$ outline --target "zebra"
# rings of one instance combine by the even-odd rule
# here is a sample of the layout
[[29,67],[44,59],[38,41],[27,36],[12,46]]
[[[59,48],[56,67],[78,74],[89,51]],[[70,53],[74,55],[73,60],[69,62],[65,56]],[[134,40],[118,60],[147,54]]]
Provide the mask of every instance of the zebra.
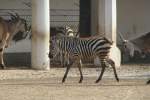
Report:
[[[55,33],[54,31],[55,34],[52,33],[53,35],[50,37],[57,36],[55,35],[60,34],[66,36],[73,37],[77,37],[76,31],[75,33],[72,28],[68,26],[63,26],[65,27],[55,27],[54,29],[54,27],[50,29],[53,29],[53,32],[55,29]],[[56,51],[58,52],[53,55],[54,54],[50,54],[51,58],[55,59],[56,61],[60,61],[61,66],[63,66],[63,67],[67,64],[69,63],[69,57],[68,53],[64,51],[56,50],[55,53]],[[52,46],[50,48],[52,52],[54,49],[54,45],[50,45]],[[51,43],[53,41],[52,37],[51,39]]]
[[59,52],[59,50],[67,52],[69,55],[69,60],[70,58],[72,62],[69,63],[66,67],[67,67],[64,75],[62,81],[62,83],[64,83],[67,77],[67,75],[71,67],[72,66],[77,65],[78,68],[80,73],[80,78],[79,83],[82,83],[83,78],[82,69],[82,59],[87,59],[91,58],[93,59],[98,56],[100,59],[102,69],[100,74],[98,78],[95,82],[97,83],[101,80],[106,67],[109,65],[111,65],[113,69],[116,80],[119,81],[119,79],[116,70],[114,61],[109,58],[109,53],[112,43],[106,38],[105,37],[93,38],[86,39],[73,37],[64,36],[60,35],[62,36],[56,36],[52,38],[56,41],[53,41],[53,46],[54,44],[56,49],[57,48]]

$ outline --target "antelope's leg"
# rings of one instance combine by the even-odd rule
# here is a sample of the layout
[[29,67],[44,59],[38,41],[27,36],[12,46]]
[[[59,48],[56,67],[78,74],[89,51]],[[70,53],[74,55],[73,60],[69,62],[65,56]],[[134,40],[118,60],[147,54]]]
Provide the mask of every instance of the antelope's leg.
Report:
[[7,48],[9,44],[12,39],[12,38],[8,32],[5,38],[5,48]]
[[3,69],[7,68],[6,67],[3,60],[3,51],[1,51],[0,54],[0,67]]
[[8,32],[7,34],[3,35],[3,37],[1,41],[0,42],[1,42],[0,49],[0,66],[2,69],[6,69],[4,68],[6,67],[4,63],[3,56],[4,50],[7,44],[7,41],[9,37],[9,36]]
[[5,45],[2,45],[0,49],[0,67],[3,69],[5,69],[6,66],[5,66],[3,58],[4,48],[5,50]]

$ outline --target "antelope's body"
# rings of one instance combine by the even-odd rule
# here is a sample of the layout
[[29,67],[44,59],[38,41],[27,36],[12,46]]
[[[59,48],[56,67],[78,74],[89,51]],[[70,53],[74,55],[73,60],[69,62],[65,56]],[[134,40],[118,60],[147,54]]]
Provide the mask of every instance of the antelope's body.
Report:
[[13,38],[16,34],[17,33],[19,32],[24,33],[27,29],[27,25],[25,20],[19,17],[19,16],[17,13],[16,15],[10,14],[11,18],[10,20],[6,20],[1,17],[0,18],[0,65],[2,68],[3,70],[5,67],[5,65],[3,59],[3,55],[5,48],[7,48],[9,45],[9,43]]

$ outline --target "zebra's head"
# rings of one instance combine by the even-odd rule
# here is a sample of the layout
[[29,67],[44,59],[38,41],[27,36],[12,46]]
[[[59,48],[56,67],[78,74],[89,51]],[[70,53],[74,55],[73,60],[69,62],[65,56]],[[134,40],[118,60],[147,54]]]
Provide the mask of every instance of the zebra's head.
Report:
[[63,27],[58,27],[56,28],[57,34],[61,34],[65,36],[75,36],[74,32],[72,28],[68,26],[61,26]]
[[50,38],[50,49],[49,56],[50,58],[54,58],[58,55],[59,51],[58,45],[58,41],[56,36],[54,36]]
[[65,30],[66,36],[75,36],[74,33],[74,31],[70,28],[72,27],[66,26],[65,25]]

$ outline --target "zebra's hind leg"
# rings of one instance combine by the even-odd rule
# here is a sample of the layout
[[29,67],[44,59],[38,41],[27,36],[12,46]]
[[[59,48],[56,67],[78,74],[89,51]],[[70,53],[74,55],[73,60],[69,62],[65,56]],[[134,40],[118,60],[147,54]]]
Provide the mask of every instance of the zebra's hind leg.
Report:
[[102,68],[101,72],[98,78],[95,83],[97,83],[101,80],[105,70],[106,66],[106,61],[105,60],[101,60],[101,64]]
[[115,66],[115,62],[111,59],[107,59],[107,62],[112,66],[116,80],[119,82],[119,80]]
[[62,80],[62,83],[64,83],[67,77],[67,76],[72,64],[68,64],[66,70],[66,71]]
[[0,66],[2,69],[6,69],[6,66],[4,64],[0,64]]
[[66,79],[66,78],[71,66],[67,66],[67,67],[66,71],[62,80],[62,83],[64,83]]

